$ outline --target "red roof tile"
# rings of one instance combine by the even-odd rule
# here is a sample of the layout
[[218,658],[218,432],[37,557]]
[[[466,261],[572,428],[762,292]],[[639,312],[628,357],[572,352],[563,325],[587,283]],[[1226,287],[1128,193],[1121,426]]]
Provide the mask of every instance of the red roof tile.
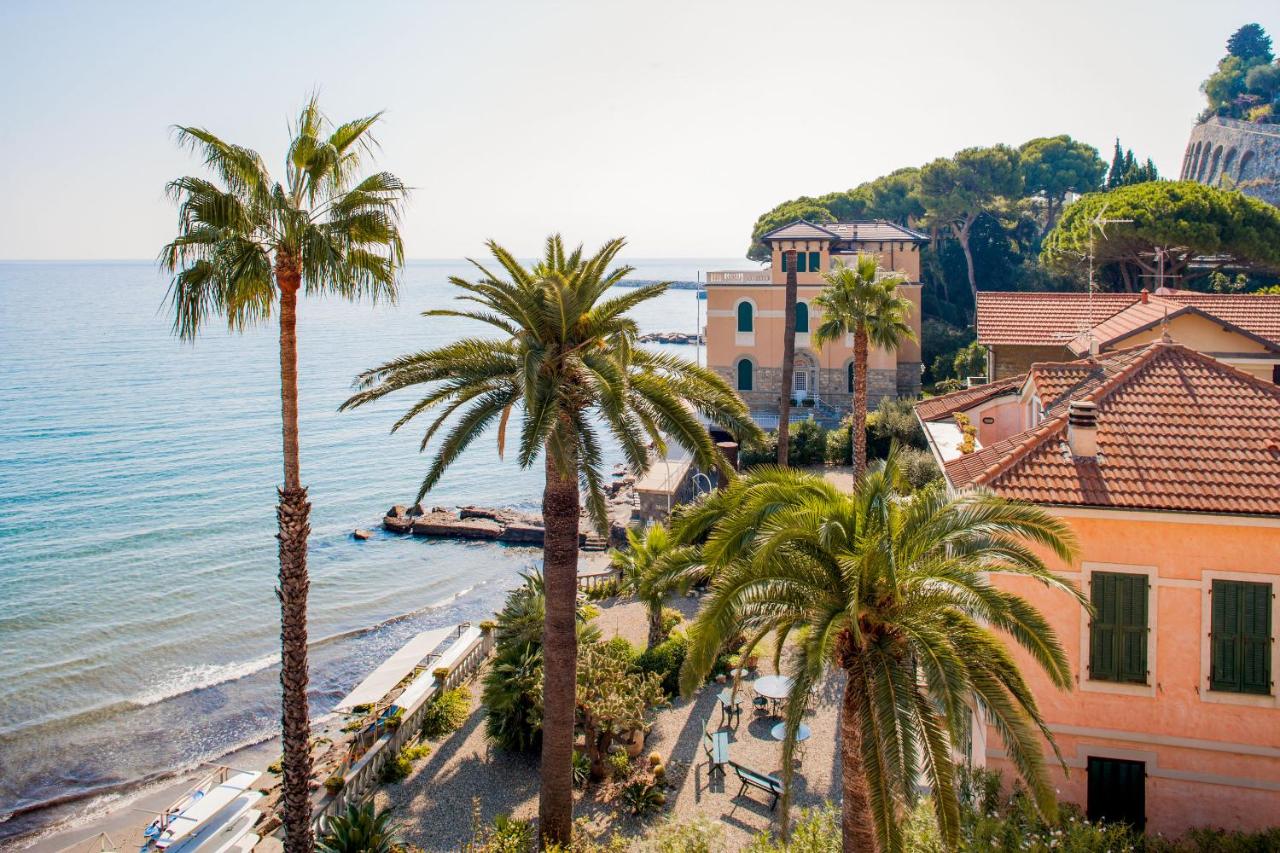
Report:
[[1147,323],[1161,320],[1166,304],[1172,315],[1180,306],[1190,306],[1280,347],[1280,295],[1216,294],[1163,288],[1144,305],[1139,294],[1117,293],[1094,293],[1091,307],[1088,293],[1004,292],[979,292],[977,302],[977,339],[985,345],[1071,346],[1078,355],[1088,351],[1087,343],[1079,345],[1087,329],[1094,328],[1094,334],[1105,347],[1105,340],[1116,340]]
[[[1097,403],[1099,458],[1077,458],[1064,451],[1067,434],[1067,413],[1064,405],[1036,427],[946,463],[945,474],[953,487],[984,487],[1004,496],[1047,504],[1280,516],[1280,388],[1175,343],[1158,342],[1131,349],[1105,369],[1067,397]],[[1066,367],[1096,371],[1090,362],[1072,362]],[[1033,375],[1049,366],[1035,365]]]
[[958,411],[964,411],[990,399],[1005,393],[1015,393],[1022,386],[1027,374],[1020,375],[995,382],[971,387],[926,399],[915,405],[915,411],[921,420],[930,421],[946,418]]

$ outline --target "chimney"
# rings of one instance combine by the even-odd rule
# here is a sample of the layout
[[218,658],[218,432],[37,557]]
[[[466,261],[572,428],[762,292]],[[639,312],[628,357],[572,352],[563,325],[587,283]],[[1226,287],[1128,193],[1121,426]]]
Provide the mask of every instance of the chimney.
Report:
[[1143,304],[1147,304],[1149,301],[1149,291],[1145,287],[1140,290],[1140,299]]
[[1079,400],[1069,403],[1068,422],[1068,443],[1071,456],[1077,458],[1093,458],[1098,456],[1097,435],[1097,408],[1094,402]]

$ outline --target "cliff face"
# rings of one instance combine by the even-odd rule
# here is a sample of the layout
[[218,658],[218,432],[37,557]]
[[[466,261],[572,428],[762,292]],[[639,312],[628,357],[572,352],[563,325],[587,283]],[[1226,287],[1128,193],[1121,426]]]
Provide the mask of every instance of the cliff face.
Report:
[[1218,117],[1213,117],[1193,128],[1185,153],[1180,178],[1229,189],[1235,189],[1280,207],[1280,125],[1253,123]]

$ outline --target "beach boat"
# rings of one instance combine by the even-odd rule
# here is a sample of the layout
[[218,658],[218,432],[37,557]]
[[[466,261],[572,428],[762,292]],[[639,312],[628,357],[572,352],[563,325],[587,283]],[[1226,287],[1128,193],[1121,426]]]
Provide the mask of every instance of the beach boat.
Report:
[[220,766],[216,771],[205,778],[166,809],[145,828],[143,850],[151,848],[166,850],[196,832],[248,790],[263,775],[256,771],[240,771]]
[[258,792],[249,792],[238,798],[220,814],[195,833],[168,848],[168,853],[227,853],[245,837],[261,817],[262,812],[253,807],[265,796]]

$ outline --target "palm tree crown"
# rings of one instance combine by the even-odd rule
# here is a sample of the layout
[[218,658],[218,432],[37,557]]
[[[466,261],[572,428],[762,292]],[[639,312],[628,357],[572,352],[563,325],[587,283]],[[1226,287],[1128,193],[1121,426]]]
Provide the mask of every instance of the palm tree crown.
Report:
[[814,334],[814,344],[820,348],[825,343],[849,336],[854,338],[854,388],[852,436],[855,480],[865,468],[865,431],[867,400],[868,344],[890,351],[897,350],[904,342],[917,337],[908,322],[913,306],[911,302],[897,293],[897,287],[906,280],[900,275],[883,275],[876,256],[859,253],[853,267],[837,262],[822,276],[829,286],[813,301],[823,314]]
[[427,410],[438,412],[424,435],[422,449],[457,413],[418,492],[421,500],[473,440],[496,422],[499,453],[504,452],[509,418],[518,406],[522,417],[517,458],[522,468],[534,464],[544,447],[563,472],[580,478],[590,515],[599,528],[607,528],[600,428],[607,430],[619,444],[632,470],[639,476],[651,466],[650,444],[663,454],[669,438],[693,453],[699,466],[727,471],[727,462],[697,418],[698,412],[734,435],[754,435],[757,430],[742,402],[715,373],[682,359],[636,347],[638,326],[625,312],[667,290],[668,283],[646,284],[614,297],[606,294],[634,269],[628,266],[608,269],[625,242],[613,239],[592,257],[583,258],[581,248],[566,254],[560,236],[549,237],[544,258],[528,270],[495,241],[487,244],[506,279],[473,262],[481,277],[472,282],[455,276],[449,280],[466,293],[458,299],[479,305],[476,309],[427,311],[423,316],[452,316],[484,322],[504,333],[501,339],[466,338],[432,351],[409,354],[358,376],[358,392],[342,405],[344,409],[359,406],[403,388],[426,385],[429,390],[393,425],[393,432]]
[[1050,737],[1032,695],[1000,634],[1014,639],[1064,690],[1072,684],[1067,659],[1046,619],[1022,598],[991,585],[988,570],[1024,575],[1081,598],[1074,588],[1051,573],[1034,550],[1038,546],[1068,560],[1075,549],[1069,528],[1038,508],[977,493],[951,499],[936,485],[908,497],[896,463],[896,449],[847,494],[816,476],[780,469],[757,470],[683,514],[680,523],[691,538],[705,533],[704,558],[714,577],[711,592],[689,632],[690,648],[680,677],[686,694],[700,685],[726,638],[745,632],[750,646],[772,633],[780,650],[790,640],[787,667],[793,683],[788,705],[783,766],[789,781],[793,740],[810,693],[832,666],[845,677],[841,730],[845,851],[901,849],[899,819],[915,798],[916,769],[922,767],[931,788],[939,827],[949,847],[956,843],[959,822],[951,751],[975,706],[1004,738],[1010,757],[1045,813],[1056,807],[1037,736]]
[[615,552],[611,565],[620,572],[624,587],[641,602],[645,609],[648,621],[647,645],[650,649],[665,639],[662,627],[662,610],[668,595],[683,585],[679,572],[697,559],[694,548],[677,545],[666,526],[656,522],[642,532],[631,529],[627,530],[628,550]]
[[313,96],[301,111],[288,152],[283,183],[273,180],[257,152],[225,141],[204,128],[179,126],[174,129],[179,143],[200,155],[218,181],[188,175],[170,182],[166,190],[179,206],[179,234],[161,252],[161,263],[173,276],[170,292],[175,332],[184,338],[193,338],[209,315],[223,315],[233,330],[270,317],[281,288],[288,287],[293,276],[306,294],[332,293],[347,298],[396,299],[396,274],[404,261],[398,216],[408,190],[396,176],[384,171],[356,180],[363,160],[375,144],[371,132],[381,112],[331,128]]

